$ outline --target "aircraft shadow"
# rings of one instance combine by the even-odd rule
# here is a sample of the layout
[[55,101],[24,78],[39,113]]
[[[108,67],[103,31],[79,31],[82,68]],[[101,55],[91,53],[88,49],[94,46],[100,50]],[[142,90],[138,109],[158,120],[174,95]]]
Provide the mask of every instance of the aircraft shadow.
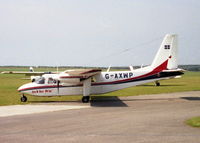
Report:
[[181,99],[183,99],[193,101],[199,101],[200,99],[200,97],[181,97]]
[[[116,96],[91,96],[91,99],[89,104],[91,105],[89,106],[96,107],[128,107],[125,103]],[[78,100],[62,101],[36,101],[30,100],[27,102],[35,104],[65,104],[63,105],[72,103],[73,105],[75,104],[79,105],[77,104],[85,104],[81,102],[83,101]]]
[[32,104],[36,103],[40,104],[41,103],[56,103],[54,104],[59,103],[61,104],[64,103],[62,104],[67,103],[78,103],[82,101],[77,101],[79,100],[75,101],[27,101],[30,103],[34,103]]
[[93,107],[128,107],[125,103],[116,96],[92,96],[91,98],[90,105]]

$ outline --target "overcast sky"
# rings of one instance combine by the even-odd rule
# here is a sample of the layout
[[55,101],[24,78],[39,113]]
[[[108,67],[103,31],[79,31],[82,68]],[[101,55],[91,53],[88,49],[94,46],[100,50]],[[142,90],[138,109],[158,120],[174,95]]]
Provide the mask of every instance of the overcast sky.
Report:
[[0,65],[24,65],[37,66],[41,65],[52,66],[123,66],[147,64],[151,63],[166,33],[174,33],[179,35],[179,64],[200,64],[200,0],[0,0],[0,47],[1,51],[0,61]]

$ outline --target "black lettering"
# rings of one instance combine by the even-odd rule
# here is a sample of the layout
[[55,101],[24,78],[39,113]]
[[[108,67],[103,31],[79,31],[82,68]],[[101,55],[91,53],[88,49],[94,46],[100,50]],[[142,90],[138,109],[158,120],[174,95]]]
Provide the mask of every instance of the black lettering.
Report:
[[133,75],[133,73],[129,73],[129,77],[130,79]]
[[119,78],[123,78],[122,73],[119,73]]
[[118,78],[118,76],[119,75],[115,74],[115,78]]
[[128,78],[128,73],[125,73],[123,74],[124,78]]
[[109,79],[109,74],[105,74],[105,78],[108,79]]

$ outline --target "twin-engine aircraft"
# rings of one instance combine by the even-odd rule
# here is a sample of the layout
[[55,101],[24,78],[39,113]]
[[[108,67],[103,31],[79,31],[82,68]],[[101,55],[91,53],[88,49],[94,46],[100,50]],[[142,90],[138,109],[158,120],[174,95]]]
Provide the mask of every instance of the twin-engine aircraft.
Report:
[[63,72],[59,73],[49,74],[44,74],[38,78],[33,82],[25,84],[18,88],[18,91],[22,93],[21,101],[26,103],[27,99],[26,94],[37,96],[44,96],[48,97],[53,96],[76,95],[83,95],[82,100],[83,103],[86,103],[90,101],[90,94],[102,94],[134,86],[151,82],[155,82],[161,80],[179,77],[183,74],[184,70],[178,68],[177,61],[177,54],[178,50],[177,43],[177,36],[175,35],[167,34],[164,39],[151,65],[149,66],[137,69],[130,68],[130,71],[113,71],[103,72],[99,69],[67,70]]

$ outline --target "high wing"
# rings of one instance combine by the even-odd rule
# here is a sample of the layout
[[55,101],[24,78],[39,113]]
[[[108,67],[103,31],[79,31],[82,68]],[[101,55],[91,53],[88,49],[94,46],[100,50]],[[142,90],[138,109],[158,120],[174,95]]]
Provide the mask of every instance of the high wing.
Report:
[[100,69],[76,69],[72,70],[67,70],[63,72],[60,74],[60,78],[75,78],[86,79],[100,73],[102,70]]
[[23,74],[27,76],[33,76],[31,75],[36,76],[40,76],[44,74],[53,74],[56,72],[30,72],[16,71],[3,71],[5,72],[1,72],[1,74]]

